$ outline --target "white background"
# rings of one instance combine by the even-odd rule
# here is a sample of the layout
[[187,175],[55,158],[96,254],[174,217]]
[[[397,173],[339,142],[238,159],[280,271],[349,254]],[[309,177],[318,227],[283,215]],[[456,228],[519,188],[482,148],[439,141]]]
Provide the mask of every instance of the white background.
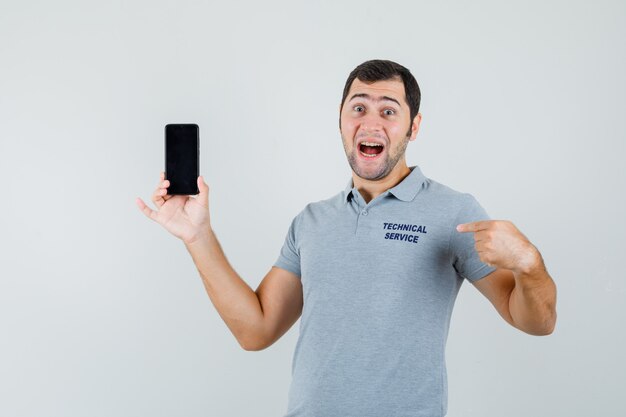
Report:
[[421,88],[423,121],[416,141],[407,147],[407,164],[420,166],[425,175],[458,190],[472,193],[494,219],[511,219],[541,251],[558,288],[558,323],[552,336],[532,337],[509,326],[471,284],[464,283],[453,314],[447,350],[450,417],[626,416],[623,398],[626,371],[624,330],[626,286],[622,265],[626,227],[625,198],[626,5],[623,1],[320,2],[0,1],[0,8],[0,362],[0,416],[281,416],[286,408],[292,360],[299,322],[273,346],[261,352],[243,352],[212,305],[184,245],[136,209],[135,197],[149,201],[164,165],[163,126],[167,123],[199,123],[201,131],[201,172],[209,183],[212,224],[231,264],[254,290],[277,257],[290,221],[307,203],[329,197],[344,188],[351,175],[338,132],[338,108],[345,79],[354,67],[368,59],[392,59],[411,69]]

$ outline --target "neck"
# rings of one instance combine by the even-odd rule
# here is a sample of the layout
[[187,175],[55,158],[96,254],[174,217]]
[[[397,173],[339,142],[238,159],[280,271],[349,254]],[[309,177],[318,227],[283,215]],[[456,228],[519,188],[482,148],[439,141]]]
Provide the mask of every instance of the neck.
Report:
[[401,159],[387,176],[378,180],[370,180],[364,179],[356,175],[353,170],[352,175],[353,183],[367,204],[381,194],[391,188],[400,183],[404,178],[408,176],[411,172],[406,163],[405,159]]

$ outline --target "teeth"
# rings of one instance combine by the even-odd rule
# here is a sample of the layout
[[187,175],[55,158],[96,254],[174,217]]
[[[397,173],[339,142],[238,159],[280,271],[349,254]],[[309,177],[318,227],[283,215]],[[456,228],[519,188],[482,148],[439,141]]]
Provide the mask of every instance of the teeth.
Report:
[[371,158],[378,156],[380,154],[367,154],[360,151],[359,151],[363,156]]
[[362,145],[371,146],[383,146],[382,144],[367,142],[361,142]]

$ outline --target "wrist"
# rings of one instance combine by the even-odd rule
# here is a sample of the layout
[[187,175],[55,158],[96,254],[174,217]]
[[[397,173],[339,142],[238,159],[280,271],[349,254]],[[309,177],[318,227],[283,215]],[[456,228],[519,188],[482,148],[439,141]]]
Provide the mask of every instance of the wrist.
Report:
[[193,246],[197,246],[205,243],[209,241],[214,238],[214,234],[213,230],[210,226],[206,228],[203,228],[189,238],[183,240],[184,244],[189,247]]
[[540,253],[535,246],[529,243],[529,248],[523,251],[523,256],[520,256],[517,267],[514,271],[517,274],[521,276],[532,276],[536,275],[540,271],[545,270],[544,263],[542,257]]

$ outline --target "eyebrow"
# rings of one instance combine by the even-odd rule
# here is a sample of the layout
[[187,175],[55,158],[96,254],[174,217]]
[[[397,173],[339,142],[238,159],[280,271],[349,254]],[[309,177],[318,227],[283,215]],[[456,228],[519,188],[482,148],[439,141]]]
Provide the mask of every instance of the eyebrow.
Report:
[[401,104],[395,99],[391,97],[387,96],[381,96],[375,99],[372,98],[369,94],[363,93],[357,93],[352,96],[349,101],[351,101],[355,98],[364,98],[370,100],[377,101],[375,102],[382,101],[391,101],[396,103],[397,105],[401,107]]

